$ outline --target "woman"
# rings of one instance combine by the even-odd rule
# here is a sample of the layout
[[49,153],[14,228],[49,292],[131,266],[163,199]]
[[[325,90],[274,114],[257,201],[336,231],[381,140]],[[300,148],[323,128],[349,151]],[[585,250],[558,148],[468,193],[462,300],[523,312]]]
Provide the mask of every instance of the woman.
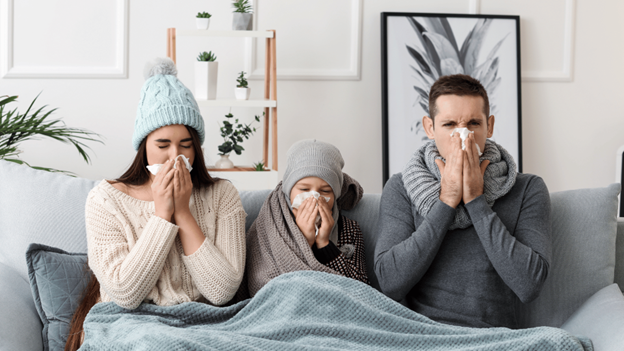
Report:
[[143,87],[136,120],[133,141],[137,154],[130,168],[119,178],[114,181],[104,180],[89,193],[86,206],[86,223],[89,265],[94,275],[83,300],[73,319],[66,350],[80,347],[84,317],[95,302],[113,301],[121,307],[133,310],[143,302],[166,306],[192,301],[207,302],[214,305],[224,305],[232,299],[242,280],[245,262],[245,214],[237,190],[227,181],[211,179],[206,169],[201,148],[204,138],[203,120],[192,94],[175,76],[175,66],[171,60],[161,60],[152,70]]
[[[368,283],[362,234],[358,223],[339,213],[343,209],[348,210],[354,208],[363,195],[363,190],[358,182],[342,172],[344,162],[339,150],[331,144],[315,140],[302,140],[292,145],[287,155],[287,167],[282,181],[268,197],[247,235],[248,256],[247,272],[248,293],[252,296],[272,279],[284,273],[303,270],[313,270],[342,275]],[[306,198],[300,203],[300,198]]]

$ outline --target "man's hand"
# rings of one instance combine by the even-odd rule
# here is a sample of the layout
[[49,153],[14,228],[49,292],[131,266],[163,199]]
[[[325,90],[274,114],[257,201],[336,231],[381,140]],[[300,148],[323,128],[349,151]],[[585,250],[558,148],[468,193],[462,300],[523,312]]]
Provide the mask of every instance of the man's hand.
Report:
[[485,160],[479,164],[479,157],[474,138],[474,134],[470,133],[465,142],[466,147],[463,165],[463,202],[466,204],[483,194],[483,176],[486,168],[490,162],[489,160]]
[[456,132],[451,138],[451,149],[446,159],[446,165],[442,160],[438,159],[435,160],[441,174],[441,185],[440,200],[451,207],[456,208],[462,199],[464,183],[463,185],[464,152],[461,148],[461,138],[459,137],[459,133]]

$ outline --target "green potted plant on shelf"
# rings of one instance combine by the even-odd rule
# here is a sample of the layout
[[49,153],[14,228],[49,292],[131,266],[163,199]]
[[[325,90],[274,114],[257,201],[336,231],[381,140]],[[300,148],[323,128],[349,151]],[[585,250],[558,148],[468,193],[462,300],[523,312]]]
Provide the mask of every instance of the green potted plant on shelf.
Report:
[[232,30],[252,30],[253,26],[253,20],[252,7],[249,3],[249,0],[233,0],[233,7],[234,8],[233,15],[233,19]]
[[236,80],[237,81],[237,85],[235,89],[235,96],[237,100],[248,100],[250,95],[250,89],[248,86],[248,82],[246,78],[245,77],[246,72],[242,71],[238,73],[240,74]]
[[199,12],[196,16],[196,23],[197,29],[202,29],[207,30],[209,27],[211,14],[206,12]]
[[195,98],[199,100],[212,100],[216,99],[218,68],[218,62],[216,62],[217,56],[212,51],[206,52],[204,51],[199,54],[195,63]]
[[[233,168],[234,164],[229,158],[230,153],[233,151],[238,155],[240,155],[244,149],[242,145],[240,145],[243,141],[248,139],[257,130],[251,127],[252,123],[247,124],[239,123],[239,119],[235,119],[233,123],[229,121],[234,117],[231,113],[227,113],[226,120],[223,121],[223,125],[220,129],[221,135],[224,139],[224,142],[220,145],[218,147],[220,158],[215,164],[215,168]],[[257,114],[255,117],[255,121],[259,122],[260,118]]]
[[98,134],[82,129],[67,127],[61,120],[49,120],[48,118],[56,109],[45,111],[46,106],[41,107],[31,113],[38,96],[32,101],[27,110],[23,114],[18,112],[17,109],[9,110],[6,108],[8,104],[16,100],[19,96],[0,96],[0,159],[7,161],[25,165],[35,169],[52,172],[58,172],[72,175],[71,172],[64,171],[51,168],[32,166],[18,157],[23,152],[18,149],[20,143],[28,140],[32,140],[38,137],[47,137],[65,143],[73,145],[85,162],[90,163],[90,158],[85,149],[90,148],[83,142],[90,141],[102,143]]
[[266,171],[266,169],[264,163],[261,161],[258,162],[253,164],[253,167],[255,171]]

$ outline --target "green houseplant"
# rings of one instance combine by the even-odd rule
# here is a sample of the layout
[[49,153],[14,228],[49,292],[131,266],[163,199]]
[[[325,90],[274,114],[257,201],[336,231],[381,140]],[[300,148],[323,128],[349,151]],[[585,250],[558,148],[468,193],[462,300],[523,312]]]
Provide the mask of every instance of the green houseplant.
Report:
[[[247,124],[239,123],[239,119],[235,119],[233,123],[229,121],[235,117],[230,113],[228,113],[225,120],[223,121],[223,125],[220,129],[221,135],[224,139],[224,142],[218,146],[219,154],[222,158],[215,163],[216,168],[234,168],[233,162],[229,159],[229,155],[233,150],[237,155],[241,155],[244,150],[243,146],[241,145],[243,141],[248,139],[257,129],[250,127],[254,122]],[[256,123],[260,121],[260,116],[256,115],[255,119]]]
[[90,163],[90,157],[86,150],[90,148],[83,142],[92,141],[102,143],[98,134],[82,129],[68,127],[60,120],[50,120],[49,117],[56,109],[45,111],[46,105],[35,110],[33,108],[38,96],[32,102],[24,113],[17,112],[17,109],[9,110],[7,107],[8,104],[17,100],[18,96],[0,96],[0,159],[20,164],[24,164],[32,168],[52,172],[59,172],[71,175],[71,172],[64,171],[51,168],[32,166],[18,157],[21,152],[18,148],[20,143],[28,140],[32,140],[38,137],[47,137],[65,143],[73,145],[85,162]]
[[264,163],[261,161],[258,162],[253,164],[252,167],[253,167],[255,171],[265,171],[266,169]]
[[216,99],[218,72],[218,62],[216,62],[217,56],[211,51],[200,52],[195,63],[195,90],[194,92],[196,99],[211,100]]
[[238,78],[236,79],[237,83],[237,85],[235,89],[235,96],[237,100],[245,100],[249,99],[250,93],[250,89],[248,86],[248,82],[246,78],[245,77],[246,72],[242,71],[239,74]]
[[199,12],[196,16],[196,23],[197,29],[202,29],[207,30],[209,27],[211,14],[206,12]]
[[253,21],[252,7],[249,3],[249,0],[233,0],[233,7],[234,8],[233,15],[233,19],[232,30],[252,30],[253,25]]

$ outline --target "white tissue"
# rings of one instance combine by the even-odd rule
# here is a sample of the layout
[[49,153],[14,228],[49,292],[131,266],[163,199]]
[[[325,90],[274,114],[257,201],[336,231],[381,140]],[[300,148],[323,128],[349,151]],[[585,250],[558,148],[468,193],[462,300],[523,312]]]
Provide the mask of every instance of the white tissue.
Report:
[[[177,169],[177,160],[180,156],[189,172],[194,168],[190,165],[189,160],[186,156],[185,156],[181,154],[177,156],[176,156],[174,165],[173,167]],[[155,165],[150,165],[146,166],[149,171],[154,175],[156,175],[161,168],[162,168],[163,164],[153,164]]]
[[[465,141],[469,134],[474,134],[474,132],[469,130],[466,128],[455,128],[450,135],[452,136],[457,132],[458,132],[462,142],[462,150],[466,149]],[[482,153],[479,146],[475,141],[475,145],[477,149],[479,157],[480,156],[482,155]]]
[[[292,206],[290,206],[294,209],[296,208],[298,209],[305,199],[310,198],[308,197],[313,197],[318,200],[321,196],[319,192],[313,191],[309,191],[311,192],[304,192],[297,195],[293,201]],[[315,224],[316,234],[314,235],[318,235],[318,226],[319,226],[321,222],[321,218],[320,214],[316,216]],[[323,196],[327,203],[331,199],[328,197]]]

